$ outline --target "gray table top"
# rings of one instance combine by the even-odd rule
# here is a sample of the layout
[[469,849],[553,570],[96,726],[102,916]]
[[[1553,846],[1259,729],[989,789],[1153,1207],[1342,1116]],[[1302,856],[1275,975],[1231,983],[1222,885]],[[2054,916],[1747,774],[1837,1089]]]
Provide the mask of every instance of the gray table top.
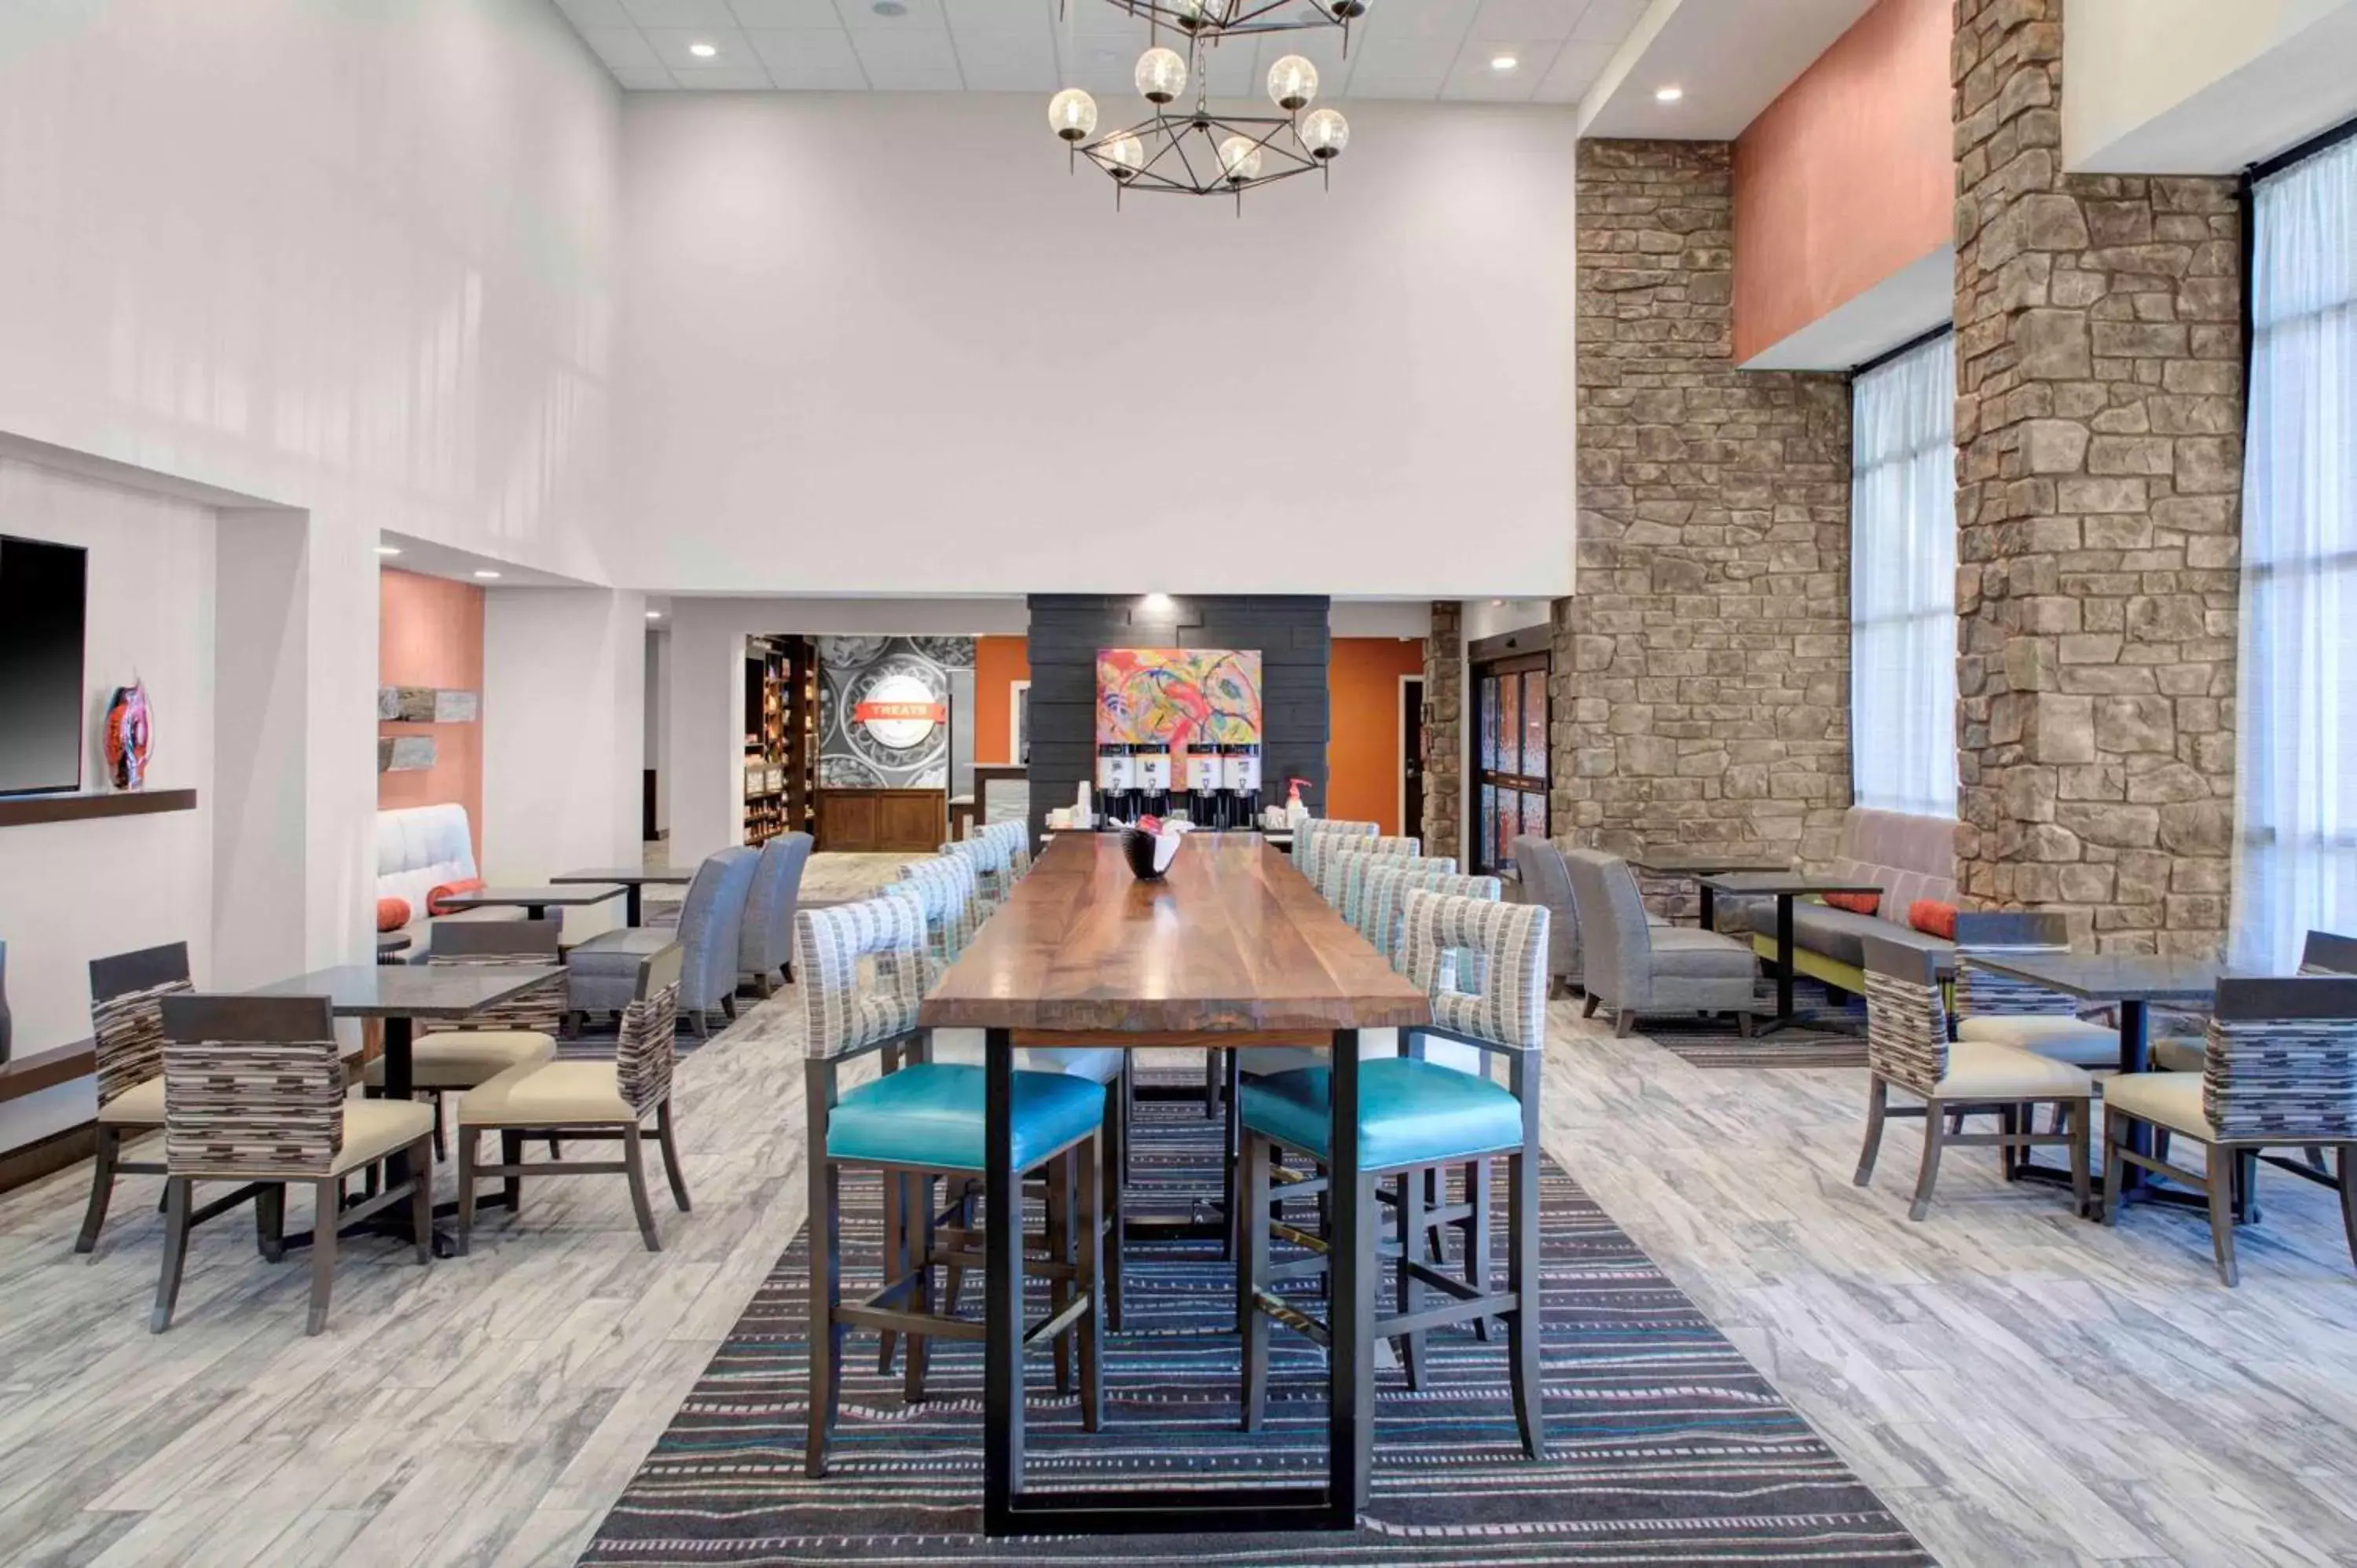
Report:
[[1734,872],[1699,876],[1697,880],[1717,893],[1795,896],[1827,893],[1878,893],[1882,890],[1878,884],[1786,871]]
[[534,906],[576,907],[595,905],[621,896],[625,889],[619,883],[602,886],[582,886],[527,887],[488,887],[468,892],[445,895],[437,902],[451,908]]
[[1663,875],[1710,875],[1733,873],[1783,875],[1791,872],[1790,862],[1780,863],[1756,854],[1717,854],[1672,851],[1643,854],[1630,857],[1630,865],[1639,869]]
[[2225,966],[2214,961],[2141,955],[2101,955],[1975,952],[1968,956],[1975,965],[2086,1000],[2118,1002],[2207,1003],[2213,997],[2218,979],[2226,972]]
[[469,964],[441,965],[348,965],[321,970],[251,989],[246,995],[325,995],[335,1015],[351,1017],[411,1017],[449,1021],[462,1019],[565,972],[546,965]]
[[597,867],[571,871],[550,877],[552,885],[587,884],[684,886],[692,883],[695,868],[646,867]]

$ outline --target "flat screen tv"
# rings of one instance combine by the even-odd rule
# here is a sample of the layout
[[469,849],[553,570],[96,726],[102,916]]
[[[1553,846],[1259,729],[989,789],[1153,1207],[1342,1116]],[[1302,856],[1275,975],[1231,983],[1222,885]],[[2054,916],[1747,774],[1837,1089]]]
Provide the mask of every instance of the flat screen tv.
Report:
[[84,703],[84,639],[87,552],[80,547],[0,535],[0,794],[72,791],[81,788]]

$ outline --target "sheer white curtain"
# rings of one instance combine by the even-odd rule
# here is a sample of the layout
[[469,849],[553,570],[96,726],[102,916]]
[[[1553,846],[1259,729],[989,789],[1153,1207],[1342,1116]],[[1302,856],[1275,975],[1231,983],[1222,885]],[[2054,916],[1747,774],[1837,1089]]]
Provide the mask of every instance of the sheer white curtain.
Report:
[[2286,973],[2296,968],[2306,930],[2357,931],[2357,141],[2346,141],[2259,183],[2254,193],[2253,334],[2243,520],[2239,722],[2238,856],[2231,957],[2238,966]]
[[1955,560],[1956,527],[1953,416],[1955,391],[1953,336],[1943,336],[1857,377],[1853,388],[1852,605],[1852,739],[1854,798],[1862,806],[1953,818],[1957,813]]

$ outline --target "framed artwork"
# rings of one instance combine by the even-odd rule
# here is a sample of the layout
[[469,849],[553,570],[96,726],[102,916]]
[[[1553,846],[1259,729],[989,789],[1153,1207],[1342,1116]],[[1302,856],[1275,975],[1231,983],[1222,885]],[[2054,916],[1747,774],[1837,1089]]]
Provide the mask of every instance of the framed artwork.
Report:
[[1096,737],[1099,744],[1163,742],[1178,750],[1192,745],[1259,744],[1262,739],[1262,660],[1258,650],[1133,649],[1099,650],[1096,664]]

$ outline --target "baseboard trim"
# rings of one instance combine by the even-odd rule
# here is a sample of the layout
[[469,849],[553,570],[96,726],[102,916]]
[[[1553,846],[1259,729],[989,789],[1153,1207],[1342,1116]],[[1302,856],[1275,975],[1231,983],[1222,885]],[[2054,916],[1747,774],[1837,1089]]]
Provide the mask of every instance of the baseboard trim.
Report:
[[28,1185],[76,1164],[94,1158],[97,1124],[92,1121],[56,1133],[33,1143],[0,1153],[0,1194]]

